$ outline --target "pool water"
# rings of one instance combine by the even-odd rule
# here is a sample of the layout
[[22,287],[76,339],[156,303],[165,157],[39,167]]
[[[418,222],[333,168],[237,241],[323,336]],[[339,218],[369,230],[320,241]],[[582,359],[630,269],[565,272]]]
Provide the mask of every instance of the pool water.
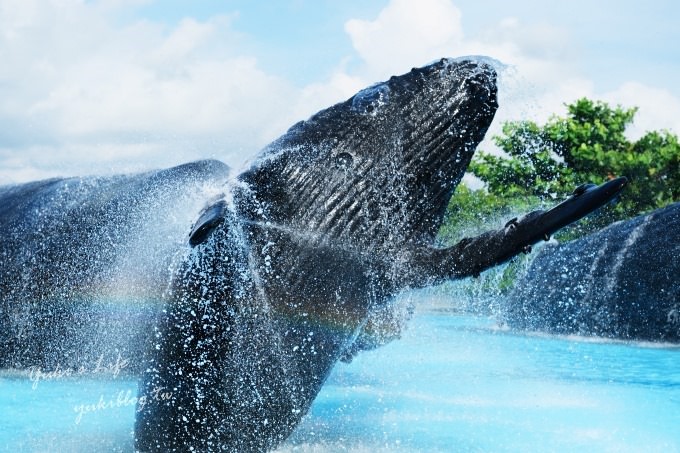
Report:
[[[417,313],[402,338],[378,350],[362,353],[350,364],[339,363],[314,403],[309,414],[288,441],[278,449],[282,452],[374,452],[522,451],[680,452],[680,348],[669,345],[613,342],[580,338],[522,334],[498,329],[493,319],[459,315],[431,310]],[[35,376],[5,376],[0,377],[0,450],[11,452],[62,451],[66,452],[133,451],[132,431],[135,408],[136,382],[115,378],[89,379],[55,376],[36,381]]]

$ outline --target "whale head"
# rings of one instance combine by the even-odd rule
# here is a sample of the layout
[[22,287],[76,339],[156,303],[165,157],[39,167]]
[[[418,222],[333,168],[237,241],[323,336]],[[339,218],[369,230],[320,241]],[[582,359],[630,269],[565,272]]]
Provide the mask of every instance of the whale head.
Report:
[[379,248],[398,247],[408,243],[427,244],[432,242],[438,231],[449,199],[464,173],[479,142],[483,139],[497,108],[496,72],[488,59],[467,57],[458,59],[444,59],[366,88],[347,100],[317,113],[307,120],[295,124],[281,137],[269,145],[240,177],[252,190],[252,197],[257,200],[257,210],[253,204],[243,209],[247,217],[283,225],[289,228],[364,247]]

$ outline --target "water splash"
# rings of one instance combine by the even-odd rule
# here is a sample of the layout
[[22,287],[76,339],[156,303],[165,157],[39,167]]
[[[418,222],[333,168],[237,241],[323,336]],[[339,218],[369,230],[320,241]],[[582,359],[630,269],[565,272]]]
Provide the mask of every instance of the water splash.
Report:
[[629,251],[632,247],[644,233],[647,226],[655,216],[651,214],[644,218],[640,224],[633,228],[615,256],[613,264],[609,273],[609,277],[605,283],[604,292],[609,293],[613,291],[618,281],[621,268]]

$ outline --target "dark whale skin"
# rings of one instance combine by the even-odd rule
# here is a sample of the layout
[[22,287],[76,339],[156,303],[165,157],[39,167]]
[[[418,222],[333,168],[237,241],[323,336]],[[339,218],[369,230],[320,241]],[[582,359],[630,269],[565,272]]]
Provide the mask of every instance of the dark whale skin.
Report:
[[563,244],[549,244],[538,253],[525,275],[517,284],[504,303],[503,319],[512,328],[568,335],[598,336],[612,339],[678,343],[680,339],[680,240],[680,203],[676,203],[635,218],[619,222],[583,238]]
[[200,195],[204,185],[222,186],[228,178],[228,167],[219,161],[200,161],[160,171],[110,177],[58,178],[18,185],[0,187],[0,309],[0,367],[5,368],[77,369],[82,366],[90,368],[102,357],[107,363],[120,355],[129,361],[126,371],[137,373],[144,367],[148,341],[163,305],[163,293],[169,282],[168,268],[186,243],[184,237],[192,219],[191,211],[198,213],[205,201]]
[[[407,287],[427,284],[410,278],[411,257],[421,250],[428,250],[441,224],[446,205],[490,123],[497,107],[495,73],[489,62],[466,57],[458,60],[445,59],[378,84],[291,127],[288,132],[263,150],[259,157],[230,183],[226,210],[211,204],[193,228],[190,240],[195,245],[175,276],[166,315],[158,322],[158,336],[139,392],[147,401],[139,410],[135,429],[137,449],[142,451],[195,450],[265,451],[285,440],[306,413],[335,363],[349,351],[372,315]],[[153,399],[155,389],[178,389],[179,397],[166,402]]]

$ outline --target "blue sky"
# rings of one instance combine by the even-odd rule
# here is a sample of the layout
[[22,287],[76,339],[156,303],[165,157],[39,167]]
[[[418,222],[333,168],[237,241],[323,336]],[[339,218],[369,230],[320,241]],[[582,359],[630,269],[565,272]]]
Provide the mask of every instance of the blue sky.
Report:
[[[212,156],[237,168],[290,125],[372,83],[445,55],[486,54],[509,65],[501,80],[501,106],[490,134],[497,132],[502,120],[525,118],[543,120],[553,113],[563,113],[563,104],[583,95],[641,109],[631,135],[662,127],[680,132],[680,30],[680,8],[672,1],[600,1],[573,0],[569,2],[440,0],[331,1],[327,0],[231,1],[203,0],[0,0],[0,184],[60,175],[130,171],[171,165]],[[481,147],[493,147],[488,140]]]
[[[646,2],[635,0],[604,1],[574,0],[567,2],[548,1],[460,0],[451,2],[462,10],[464,31],[472,35],[484,33],[508,17],[515,17],[528,26],[542,25],[564,31],[578,55],[580,64],[603,88],[611,88],[632,78],[648,81],[680,93],[675,83],[680,72],[680,48],[677,44],[680,33],[677,25],[680,18],[680,7],[675,0],[653,0]],[[340,59],[352,54],[352,43],[343,30],[345,22],[353,18],[372,20],[387,5],[389,1],[327,0],[299,0],[270,2],[198,0],[191,2],[172,0],[151,2],[135,10],[138,16],[172,25],[189,16],[205,20],[216,14],[239,13],[233,27],[248,36],[243,43],[259,56],[263,68],[280,73],[299,83],[309,83],[327,76]]]

